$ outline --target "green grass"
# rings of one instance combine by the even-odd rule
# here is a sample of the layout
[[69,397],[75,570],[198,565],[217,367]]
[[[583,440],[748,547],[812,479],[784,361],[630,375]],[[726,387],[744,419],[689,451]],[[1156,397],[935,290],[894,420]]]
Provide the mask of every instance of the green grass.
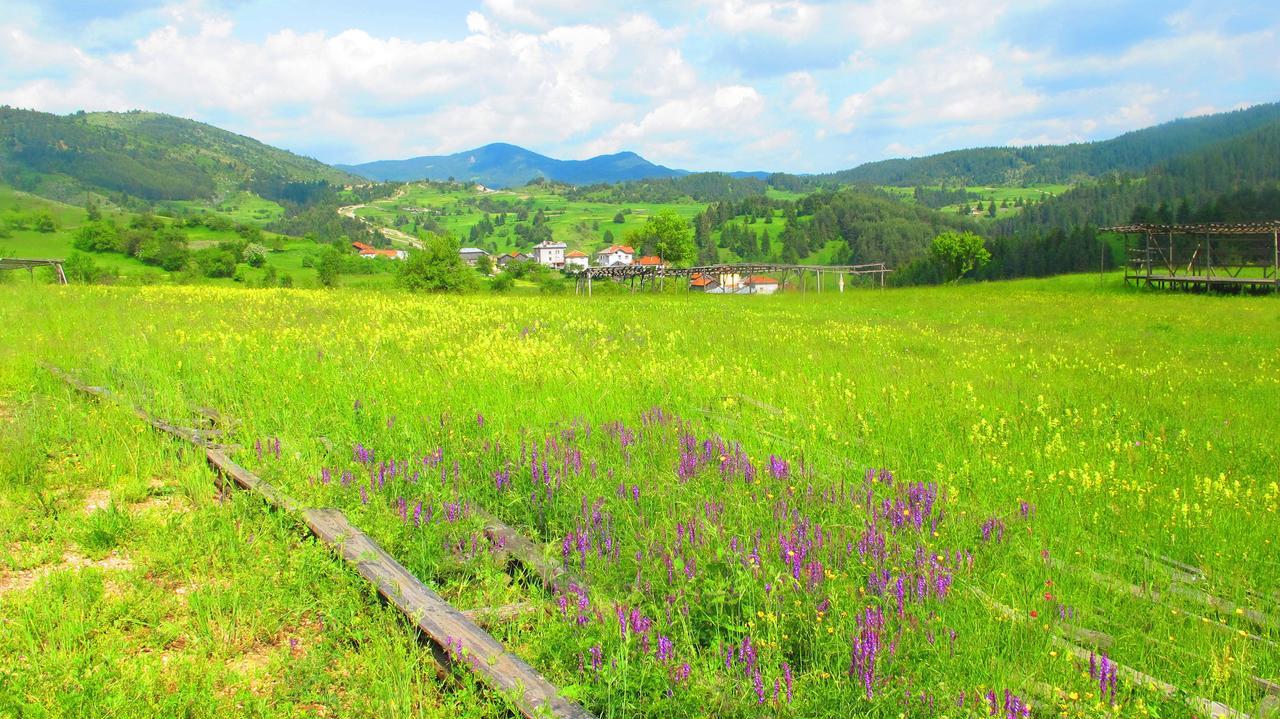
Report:
[[[393,199],[376,201],[357,211],[359,215],[381,225],[390,226],[400,214],[411,218],[415,209],[431,211],[428,216],[467,245],[470,230],[482,220],[484,212],[472,203],[482,198],[498,204],[513,213],[522,207],[528,207],[530,218],[539,210],[543,211],[555,238],[589,254],[606,245],[605,232],[611,232],[615,243],[625,243],[627,234],[639,228],[648,217],[663,209],[671,209],[689,220],[705,208],[705,203],[613,203],[570,200],[556,189],[534,185],[510,190],[480,192],[473,189],[446,189],[436,186],[418,184],[406,186],[404,195]],[[499,253],[516,249],[515,214],[510,214],[506,224],[485,240],[495,242]],[[624,212],[624,223],[614,223],[613,219],[620,212]]]
[[[929,715],[921,691],[950,716],[987,716],[984,692],[1010,690],[1049,714],[1191,717],[1193,710],[1121,678],[1115,709],[1101,704],[1088,668],[1053,641],[1076,626],[1111,635],[1110,657],[1183,690],[1253,714],[1263,696],[1250,677],[1280,677],[1280,656],[1247,635],[1280,642],[1280,626],[1252,623],[1245,609],[1279,617],[1280,497],[1272,416],[1280,398],[1280,304],[1275,297],[1215,297],[1137,292],[1081,276],[982,285],[778,296],[419,297],[364,292],[236,291],[213,287],[0,286],[0,468],[0,540],[10,569],[53,568],[39,583],[6,594],[0,606],[0,713],[25,701],[71,715],[113,706],[123,715],[228,710],[242,700],[250,713],[289,715],[313,699],[345,714],[491,714],[472,692],[435,683],[403,623],[388,616],[351,573],[248,499],[214,502],[200,458],[143,429],[127,412],[73,398],[35,365],[48,360],[176,422],[209,405],[237,418],[235,459],[309,504],[339,507],[424,580],[462,608],[526,601],[545,602],[547,611],[494,627],[495,636],[599,716],[820,716],[835,708],[865,716]],[[465,508],[449,522],[452,503],[488,507],[588,578],[589,591],[558,600],[513,580]],[[949,590],[898,602],[869,583],[873,570],[909,577],[924,565],[926,588],[950,576]],[[880,630],[871,699],[849,664],[854,641]],[[290,660],[287,646],[315,612],[326,616],[313,660]],[[155,491],[191,508],[155,522],[133,505]],[[616,604],[650,619],[648,631],[618,631]],[[750,637],[757,661],[725,668],[724,653]],[[1196,565],[1205,577],[1191,583],[1149,554]],[[252,647],[267,647],[264,676],[239,670]],[[1243,608],[1207,607],[1177,588],[1208,592]],[[794,698],[772,697],[786,662],[794,677]],[[936,501],[925,511],[908,483],[936,486]],[[1116,584],[1156,588],[1160,603],[1114,590]],[[155,585],[197,587],[203,596],[182,600]],[[68,550],[99,566],[59,570]],[[884,556],[854,550],[866,537],[886,543]],[[866,470],[883,468],[895,477],[866,484]],[[767,697],[759,704],[752,678],[758,669]],[[883,610],[884,626],[865,620],[867,610]],[[406,521],[419,501],[430,519]],[[109,493],[85,511],[91,490]],[[128,557],[131,569],[100,563]]]
[[[988,203],[995,201],[997,208],[997,218],[1006,217],[1018,213],[1021,208],[1014,207],[1013,203],[1020,198],[1025,202],[1036,201],[1045,198],[1057,196],[1073,187],[1067,184],[1034,184],[1026,186],[973,186],[964,188],[980,196],[983,207],[980,217],[989,219],[985,209]],[[914,187],[880,186],[878,189],[891,193],[906,203],[914,203]],[[940,208],[941,212],[955,213],[964,205],[954,204]],[[974,207],[978,201],[972,199],[967,206]],[[1000,207],[1005,200],[1009,203],[1009,207]],[[939,189],[936,186],[928,189]]]
[[209,211],[226,216],[234,222],[261,226],[280,219],[285,213],[284,208],[277,203],[247,191],[239,191],[214,204],[201,201],[172,201],[159,204],[161,211],[179,211],[196,212]]
[[146,429],[118,406],[91,404],[28,367],[16,372],[14,346],[6,341],[0,373],[0,715],[52,717],[249,716],[450,716],[462,706],[475,715],[498,716],[501,706],[464,680],[447,690],[435,680],[431,658],[394,611],[373,599],[366,584],[321,546],[303,537],[295,521],[268,512],[259,500],[242,492],[219,497],[201,454]]
[[[9,229],[7,238],[0,236],[0,257],[65,259],[73,250],[75,232],[87,222],[87,213],[83,208],[52,201],[0,185],[0,223],[9,226],[15,217],[30,218],[39,212],[49,212],[55,220],[55,231],[48,233],[27,229]],[[106,252],[90,254],[99,267],[115,272],[114,282],[128,284],[149,284],[182,281],[203,285],[231,287],[237,284],[230,278],[182,278],[123,254]],[[267,264],[276,268],[278,275],[290,274],[297,287],[316,287],[318,277],[313,267],[303,267],[305,259],[316,255],[320,248],[313,242],[265,232],[264,239],[270,244],[281,242],[281,249],[267,254]],[[240,236],[232,230],[216,231],[202,226],[182,228],[193,250],[227,241],[241,241]],[[369,275],[344,275],[339,279],[342,286],[385,288],[393,284],[394,274],[376,273]],[[267,269],[242,267],[249,282],[260,282]],[[25,273],[7,273],[0,280],[26,281]],[[127,223],[128,215],[116,213],[117,223]],[[246,198],[244,208],[255,206]]]

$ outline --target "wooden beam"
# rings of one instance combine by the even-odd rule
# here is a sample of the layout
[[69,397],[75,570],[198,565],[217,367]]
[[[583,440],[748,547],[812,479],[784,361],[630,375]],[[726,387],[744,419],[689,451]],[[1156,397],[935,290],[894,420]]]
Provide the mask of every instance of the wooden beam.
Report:
[[484,521],[484,533],[494,544],[501,547],[528,570],[538,577],[541,584],[549,591],[554,591],[563,584],[571,583],[586,588],[586,583],[556,562],[546,558],[542,546],[533,542],[495,516],[473,505],[473,513]]
[[272,507],[290,513],[299,511],[302,507],[301,503],[269,483],[262,480],[230,459],[220,450],[208,447],[205,453],[207,462],[225,476],[229,478],[242,488],[253,492],[261,497]]
[[560,695],[558,689],[520,658],[509,652],[499,642],[426,586],[358,528],[351,524],[343,513],[334,509],[308,509],[303,512],[303,519],[316,537],[333,548],[365,578],[375,585],[379,594],[409,617],[424,634],[445,650],[449,662],[466,666],[487,684],[509,698],[523,716],[531,718],[550,716],[586,719],[593,716],[581,707]]
[[[207,446],[190,433],[151,417],[141,410],[133,408],[135,414],[155,427],[194,444],[205,446],[206,460],[238,485],[259,495],[273,507],[296,516],[299,510],[303,521],[315,536],[332,547],[365,578],[374,584],[380,595],[403,612],[435,646],[437,659],[447,664],[461,664],[471,670],[487,685],[503,694],[528,719],[550,716],[568,719],[592,719],[589,712],[560,695],[559,690],[525,662],[505,649],[503,645],[425,585],[336,509],[301,508],[299,502],[228,458],[220,449]],[[114,398],[106,388],[85,385],[56,367],[46,366],[48,370],[85,394],[98,398]],[[519,534],[506,541],[519,546]]]

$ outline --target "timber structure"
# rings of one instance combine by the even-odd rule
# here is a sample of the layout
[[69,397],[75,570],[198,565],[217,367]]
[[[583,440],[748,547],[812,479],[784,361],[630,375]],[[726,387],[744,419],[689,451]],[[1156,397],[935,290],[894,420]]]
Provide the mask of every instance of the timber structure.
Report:
[[[576,289],[578,294],[591,294],[592,281],[602,279],[628,283],[632,289],[643,288],[646,283],[662,285],[666,278],[683,278],[687,280],[700,276],[717,277],[733,276],[746,278],[765,273],[779,276],[779,288],[788,288],[788,277],[792,276],[799,291],[811,290],[822,292],[825,286],[843,291],[846,276],[878,278],[879,286],[884,287],[886,275],[892,271],[883,262],[854,265],[809,265],[762,263],[719,264],[694,267],[673,267],[662,264],[618,264],[587,268],[577,273]],[[824,278],[831,278],[828,283],[824,283]]]
[[1162,224],[1134,224],[1100,228],[1103,232],[1119,233],[1125,236],[1125,283],[1155,288],[1195,291],[1256,292],[1265,291],[1280,292],[1280,221],[1243,223]]
[[[149,415],[146,411],[121,400],[107,388],[85,384],[56,366],[44,365],[53,374],[86,396],[119,402],[156,429],[204,448],[205,458],[220,476],[257,495],[274,509],[301,521],[319,541],[332,549],[374,587],[381,597],[402,612],[431,644],[432,652],[442,670],[456,665],[470,670],[479,680],[509,701],[524,719],[594,719],[593,715],[563,694],[529,664],[511,652],[472,619],[478,612],[460,612],[392,557],[338,509],[308,507],[229,458],[220,445],[214,445],[201,437],[198,430],[181,427]],[[500,531],[519,551],[532,552],[534,545],[498,520],[485,514],[486,531]],[[494,607],[492,614],[530,611],[523,607]]]
[[26,269],[31,277],[37,267],[51,267],[59,284],[68,284],[63,267],[63,260],[55,259],[25,259],[0,257],[0,270],[13,270]]

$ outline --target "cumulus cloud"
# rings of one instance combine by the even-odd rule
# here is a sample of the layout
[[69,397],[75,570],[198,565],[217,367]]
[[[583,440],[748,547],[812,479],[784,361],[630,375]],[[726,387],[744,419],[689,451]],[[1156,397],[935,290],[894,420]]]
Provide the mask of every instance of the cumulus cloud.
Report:
[[[1176,0],[1155,22],[1127,30],[1124,44],[1073,41],[1087,19],[1049,37],[1028,30],[1075,12],[1064,0],[1016,4],[995,0],[977,7],[943,0],[716,0],[638,5],[599,0],[477,0],[424,18],[409,0],[390,0],[389,12],[406,13],[404,28],[369,24],[356,11],[340,19],[300,18],[286,12],[264,26],[261,7],[229,0],[132,1],[102,9],[90,4],[18,1],[0,22],[0,103],[53,111],[145,108],[201,119],[330,161],[356,161],[455,151],[501,139],[567,158],[630,149],[678,167],[818,171],[841,169],[851,161],[944,150],[975,143],[1039,143],[1098,139],[1159,121],[1238,106],[1243,101],[1276,101],[1274,78],[1280,71],[1280,7],[1257,0],[1244,0],[1245,10],[1206,0]],[[1126,6],[1115,17],[1138,12]]]

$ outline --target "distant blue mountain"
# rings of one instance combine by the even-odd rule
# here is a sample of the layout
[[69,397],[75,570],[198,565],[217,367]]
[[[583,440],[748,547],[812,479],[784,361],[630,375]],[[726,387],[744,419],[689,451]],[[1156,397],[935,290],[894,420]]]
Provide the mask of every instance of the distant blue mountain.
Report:
[[493,143],[471,150],[443,156],[425,156],[402,160],[385,160],[353,165],[337,165],[343,170],[377,181],[445,180],[452,177],[456,180],[477,183],[490,187],[506,187],[523,185],[534,179],[541,178],[579,185],[643,179],[679,177],[690,173],[652,163],[632,152],[603,155],[584,160],[558,160],[507,143]]

